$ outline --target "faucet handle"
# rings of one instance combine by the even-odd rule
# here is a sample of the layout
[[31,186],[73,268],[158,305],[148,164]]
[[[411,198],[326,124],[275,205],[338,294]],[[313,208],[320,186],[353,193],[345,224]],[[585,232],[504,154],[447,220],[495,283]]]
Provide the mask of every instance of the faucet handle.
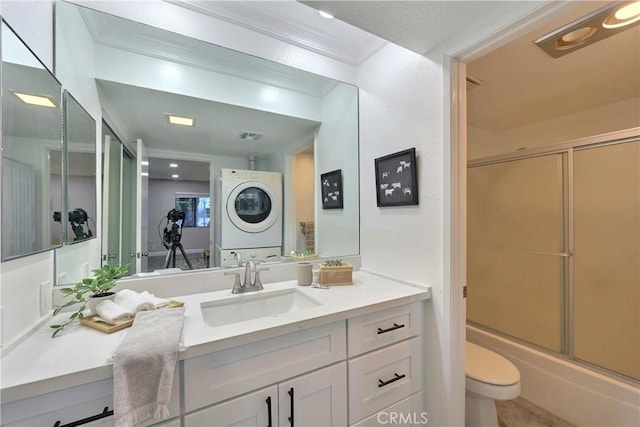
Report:
[[234,285],[232,291],[232,293],[237,293],[240,288],[242,288],[242,286],[240,278],[240,273],[238,272],[224,272],[224,275],[235,275]]
[[266,271],[270,269],[267,267],[262,267],[260,268],[256,268],[255,273],[255,282],[254,286],[257,287],[258,287],[259,290],[263,289],[262,283],[261,281],[260,274],[258,274],[262,271]]

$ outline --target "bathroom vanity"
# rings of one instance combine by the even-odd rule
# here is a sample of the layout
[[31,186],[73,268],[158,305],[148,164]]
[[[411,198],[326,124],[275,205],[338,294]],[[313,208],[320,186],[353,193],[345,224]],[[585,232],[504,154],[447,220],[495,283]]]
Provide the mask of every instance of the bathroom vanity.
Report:
[[[185,320],[182,339],[188,350],[181,352],[170,407],[170,418],[159,423],[164,426],[205,426],[234,424],[264,426],[314,425],[367,426],[384,423],[385,418],[376,415],[387,412],[422,413],[422,395],[423,303],[430,298],[430,288],[400,282],[359,271],[354,273],[354,285],[337,287],[327,290],[296,286],[295,280],[268,284],[263,291],[233,296],[228,290],[173,297],[185,302]],[[69,424],[111,410],[113,389],[112,364],[107,361],[127,330],[108,335],[76,324],[55,339],[50,339],[50,330],[46,324],[2,359],[2,426]],[[261,317],[224,321],[208,319],[212,309],[223,313],[229,305],[251,303],[255,298],[281,300],[282,296],[312,300],[314,306],[292,304],[289,312],[280,308],[272,315],[254,310]],[[107,416],[95,422],[113,425],[113,416]]]

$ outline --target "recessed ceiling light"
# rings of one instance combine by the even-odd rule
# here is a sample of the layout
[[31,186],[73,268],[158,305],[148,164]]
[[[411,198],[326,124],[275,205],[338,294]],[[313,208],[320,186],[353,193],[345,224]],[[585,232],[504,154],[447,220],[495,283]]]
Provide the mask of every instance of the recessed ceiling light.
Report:
[[141,172],[141,176],[149,176],[149,173],[147,172]]
[[634,23],[640,21],[640,0],[632,3],[622,6],[606,18],[602,24],[605,29],[618,28],[633,24]]
[[319,15],[324,18],[327,19],[333,19],[334,17],[331,13],[321,10],[319,10]]
[[174,174],[173,173],[172,178],[179,178],[179,175],[178,174]]
[[176,125],[189,126],[194,127],[195,125],[196,119],[191,117],[182,116],[178,116],[173,114],[167,113],[165,113],[165,117],[168,123]]
[[177,168],[178,166],[178,164],[176,163],[170,163],[169,166],[171,168]]
[[149,161],[143,160],[141,161],[141,165],[146,166],[150,165],[149,164]]
[[55,108],[56,106],[55,102],[51,98],[44,96],[27,94],[18,92],[12,92],[25,103],[32,105],[47,107],[51,108]]
[[555,48],[560,50],[573,48],[580,44],[585,42],[595,35],[597,31],[597,27],[584,27],[569,32],[563,35],[563,36],[556,40]]

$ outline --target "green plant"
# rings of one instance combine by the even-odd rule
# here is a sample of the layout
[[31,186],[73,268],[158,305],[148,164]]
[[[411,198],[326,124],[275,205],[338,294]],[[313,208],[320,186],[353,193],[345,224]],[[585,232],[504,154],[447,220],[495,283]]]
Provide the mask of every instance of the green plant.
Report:
[[344,265],[344,264],[341,259],[331,259],[327,260],[322,264],[328,267],[336,267]]
[[79,320],[83,318],[83,312],[86,308],[87,303],[86,299],[86,294],[90,293],[90,297],[97,296],[103,296],[109,293],[111,289],[115,286],[116,280],[122,277],[129,270],[129,265],[105,265],[101,268],[92,270],[93,277],[89,278],[84,278],[72,287],[61,288],[60,292],[64,294],[64,297],[74,297],[70,300],[61,306],[55,306],[53,313],[54,317],[63,309],[80,303],[79,308],[71,314],[67,322],[50,326],[54,331],[51,337],[54,337],[63,330],[65,326],[77,319]]

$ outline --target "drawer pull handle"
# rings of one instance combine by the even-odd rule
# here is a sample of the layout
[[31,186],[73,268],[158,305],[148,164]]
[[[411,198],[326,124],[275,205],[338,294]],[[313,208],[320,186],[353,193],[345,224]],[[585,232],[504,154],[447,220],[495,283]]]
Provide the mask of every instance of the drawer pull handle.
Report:
[[406,377],[406,375],[405,374],[399,375],[396,373],[394,373],[394,378],[390,379],[391,380],[384,381],[380,379],[378,381],[378,387],[380,388],[390,384],[401,379]]
[[105,407],[102,413],[79,420],[63,425],[59,420],[54,423],[54,427],[75,427],[105,418],[113,415],[113,410],[109,410],[108,407]]
[[291,400],[290,405],[290,417],[288,417],[291,427],[294,427],[294,388],[292,387],[288,392],[289,395]]
[[268,413],[268,423],[267,427],[272,427],[272,407],[271,396],[268,396],[266,400],[267,407]]
[[386,333],[397,329],[403,328],[406,326],[403,324],[398,325],[397,323],[394,323],[392,327],[386,329],[378,328],[377,333],[380,334]]

